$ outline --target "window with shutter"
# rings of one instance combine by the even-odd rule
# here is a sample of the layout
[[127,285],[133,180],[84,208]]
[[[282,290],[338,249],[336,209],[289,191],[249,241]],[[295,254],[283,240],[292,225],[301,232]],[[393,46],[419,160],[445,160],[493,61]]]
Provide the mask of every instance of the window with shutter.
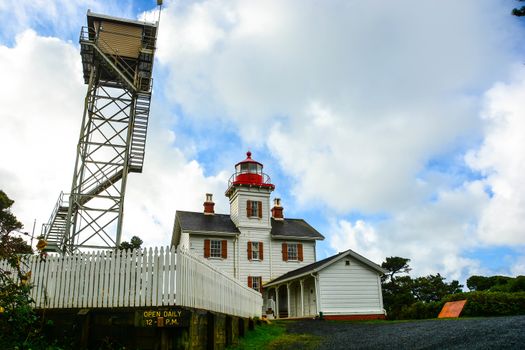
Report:
[[221,252],[221,256],[223,259],[227,259],[227,240],[222,240]]
[[262,201],[253,201],[249,200],[248,199],[246,209],[247,207],[247,217],[255,217],[262,218]]
[[288,243],[287,246],[287,255],[288,261],[298,261],[298,244],[296,243]]
[[227,240],[205,240],[205,257],[210,258],[221,258],[226,259],[227,257]]
[[288,248],[287,243],[282,243],[282,260],[284,261],[288,261]]
[[262,262],[263,258],[263,242],[259,242],[259,258]]
[[252,215],[252,201],[248,200],[247,203],[247,207],[246,205],[247,211],[247,217],[251,217]]
[[262,277],[260,276],[249,276],[248,279],[248,286],[253,289],[260,292],[262,291]]
[[204,256],[205,258],[209,258],[210,256],[210,252],[211,250],[210,245],[210,241],[209,239],[205,239],[204,242]]

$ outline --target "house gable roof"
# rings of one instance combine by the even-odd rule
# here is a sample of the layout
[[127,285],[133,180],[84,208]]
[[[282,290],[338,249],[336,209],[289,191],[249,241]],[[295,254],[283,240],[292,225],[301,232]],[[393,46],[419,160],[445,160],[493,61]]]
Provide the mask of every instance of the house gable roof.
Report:
[[322,240],[324,239],[324,236],[302,219],[292,219],[276,220],[272,218],[271,221],[271,233],[272,237],[277,238],[296,238]]
[[288,281],[307,275],[320,271],[325,268],[344,258],[348,256],[353,258],[357,260],[373,270],[374,270],[380,274],[383,274],[387,272],[386,270],[359,254],[349,249],[345,251],[324,259],[286,273],[267,283],[263,286],[266,287],[273,286]]
[[200,212],[176,211],[176,220],[179,220],[182,231],[207,232],[228,233],[235,234],[240,232],[231,219],[229,215],[222,214],[206,215]]
[[[177,211],[175,216],[175,220],[172,241],[173,246],[179,244],[181,231],[196,233],[222,235],[231,235],[241,233],[231,219],[230,215],[224,214],[205,215],[201,212]],[[278,239],[320,240],[324,239],[324,236],[302,219],[291,219],[277,220],[271,219],[271,237]]]

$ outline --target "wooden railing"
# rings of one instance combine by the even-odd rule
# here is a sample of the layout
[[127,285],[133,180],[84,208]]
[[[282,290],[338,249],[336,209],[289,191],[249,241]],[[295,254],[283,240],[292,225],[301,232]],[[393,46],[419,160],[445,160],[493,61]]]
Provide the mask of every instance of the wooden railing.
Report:
[[[206,262],[186,251],[161,247],[161,248],[127,251],[104,251],[80,253],[64,256],[48,256],[44,261],[37,256],[25,256],[21,258],[22,271],[31,272],[29,281],[33,286],[31,293],[36,308],[46,309],[57,308],[99,308],[122,307],[165,306],[177,305],[204,309],[244,317],[261,316],[262,298],[260,293],[243,285],[237,280],[213,267]],[[19,279],[6,261],[0,261],[0,269],[13,271],[13,279]]]
[[179,258],[177,268],[177,301],[179,305],[203,309],[244,317],[252,317],[256,316],[260,317],[262,312],[262,297],[260,293],[243,284],[238,280],[228,275],[187,251],[181,249],[178,253]]

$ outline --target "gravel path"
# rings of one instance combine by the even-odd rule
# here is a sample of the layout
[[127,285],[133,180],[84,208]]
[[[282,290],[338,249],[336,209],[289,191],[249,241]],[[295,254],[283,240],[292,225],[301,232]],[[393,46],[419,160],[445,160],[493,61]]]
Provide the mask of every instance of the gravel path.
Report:
[[445,320],[428,320],[404,322],[378,323],[344,322],[309,320],[291,322],[285,325],[290,333],[308,333],[323,337],[319,349],[525,349],[525,316],[513,316],[511,317],[499,317]]

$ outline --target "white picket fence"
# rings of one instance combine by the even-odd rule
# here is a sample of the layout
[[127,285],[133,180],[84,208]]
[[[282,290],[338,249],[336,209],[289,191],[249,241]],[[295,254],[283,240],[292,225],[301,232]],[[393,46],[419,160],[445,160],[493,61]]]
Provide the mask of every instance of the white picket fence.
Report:
[[[261,316],[262,302],[261,294],[220,271],[187,251],[161,247],[161,248],[127,251],[104,251],[81,253],[65,256],[49,256],[42,262],[38,256],[25,256],[20,260],[24,271],[31,271],[32,295],[36,308],[91,308],[168,306],[178,305],[209,310],[244,317]],[[11,270],[6,261],[0,261],[0,269]]]

